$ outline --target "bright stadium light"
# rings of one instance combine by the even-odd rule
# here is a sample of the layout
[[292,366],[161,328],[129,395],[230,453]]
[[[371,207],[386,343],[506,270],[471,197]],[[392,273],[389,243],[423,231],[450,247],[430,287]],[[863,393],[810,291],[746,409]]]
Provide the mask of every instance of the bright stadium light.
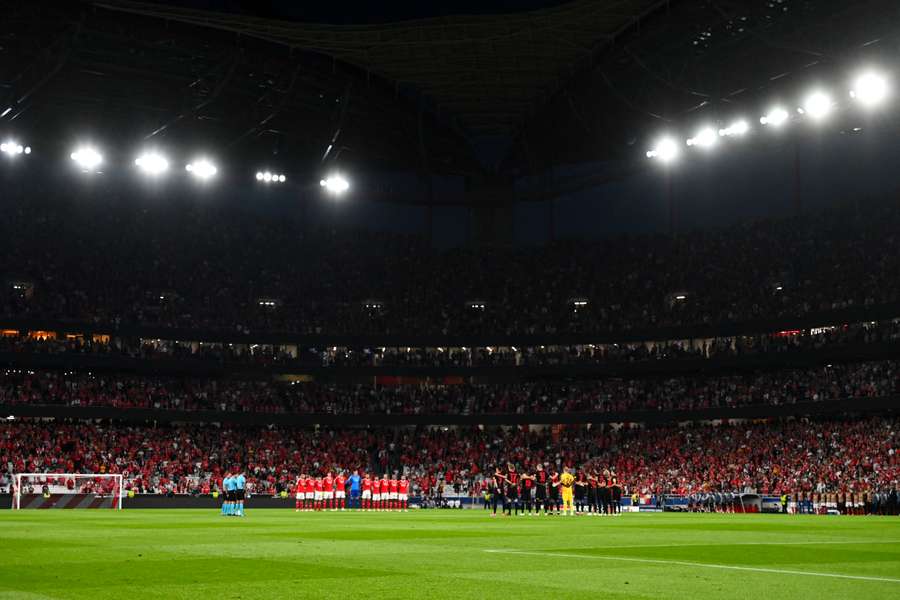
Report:
[[719,135],[724,137],[739,136],[745,135],[750,129],[749,123],[745,120],[741,119],[732,123],[731,125],[718,131]]
[[816,91],[808,95],[804,102],[803,106],[797,111],[804,114],[817,121],[826,118],[834,107],[834,103],[829,95],[821,91]]
[[163,174],[169,169],[169,162],[163,155],[153,152],[149,152],[142,155],[135,160],[135,165],[147,175],[156,176]]
[[71,153],[70,157],[79,167],[83,171],[93,171],[103,163],[103,157],[95,148],[88,146],[82,146]]
[[703,148],[711,148],[717,143],[718,139],[716,131],[710,127],[703,127],[693,138],[689,138],[686,142],[688,146],[697,146]]
[[850,92],[851,97],[867,107],[873,107],[879,105],[886,99],[889,94],[889,87],[886,78],[874,72],[865,72],[854,81],[853,88]]
[[14,140],[8,140],[0,144],[0,152],[1,152],[12,158],[18,155],[25,154],[30,154],[31,148],[23,145]]
[[274,173],[268,171],[256,172],[256,180],[266,183],[283,183],[286,181],[286,177],[284,174]]
[[350,185],[348,181],[340,174],[333,174],[324,179],[320,180],[320,185],[329,193],[333,195],[341,195],[349,189]]
[[657,159],[664,163],[668,163],[676,159],[680,151],[678,143],[673,138],[666,137],[659,140],[654,148],[646,153],[646,157]]
[[216,166],[207,159],[198,159],[193,162],[186,165],[185,169],[195,177],[201,180],[208,180],[215,176],[218,171]]
[[783,108],[779,107],[775,107],[768,112],[767,114],[760,118],[760,123],[763,125],[775,127],[779,127],[786,123],[789,118],[789,113]]

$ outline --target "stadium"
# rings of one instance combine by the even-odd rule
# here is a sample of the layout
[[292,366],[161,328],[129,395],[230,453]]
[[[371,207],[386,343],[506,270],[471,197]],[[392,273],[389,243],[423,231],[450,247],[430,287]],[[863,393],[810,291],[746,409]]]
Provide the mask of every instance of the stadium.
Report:
[[0,0],[0,599],[345,597],[370,593],[388,598],[732,598],[740,593],[795,598],[886,598],[900,591],[900,8],[891,0],[547,0],[365,3],[213,0]]

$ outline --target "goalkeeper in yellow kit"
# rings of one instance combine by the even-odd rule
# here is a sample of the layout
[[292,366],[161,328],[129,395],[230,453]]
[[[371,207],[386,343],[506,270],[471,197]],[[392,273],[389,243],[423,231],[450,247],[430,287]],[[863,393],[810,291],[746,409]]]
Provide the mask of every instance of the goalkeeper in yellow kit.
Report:
[[566,467],[561,475],[560,475],[558,484],[561,489],[562,511],[563,516],[564,514],[574,515],[573,497],[575,477],[568,471],[570,470]]

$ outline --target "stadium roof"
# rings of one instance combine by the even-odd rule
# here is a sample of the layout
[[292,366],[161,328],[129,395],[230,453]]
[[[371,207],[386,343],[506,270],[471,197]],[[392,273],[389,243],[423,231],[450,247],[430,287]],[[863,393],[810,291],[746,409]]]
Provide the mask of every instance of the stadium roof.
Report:
[[[0,133],[16,132],[68,144],[86,133],[116,137],[123,148],[145,143],[214,150],[277,169],[311,172],[334,161],[353,169],[394,168],[430,173],[483,175],[496,168],[508,174],[540,173],[549,166],[569,162],[643,155],[643,142],[662,127],[689,126],[698,118],[724,118],[740,110],[753,110],[783,84],[797,89],[812,74],[837,75],[842,61],[892,47],[900,21],[900,10],[893,0],[748,1],[734,0],[580,0],[512,14],[432,17],[390,23],[328,25],[184,8],[163,3],[104,0],[89,2],[0,2],[0,104]],[[483,140],[503,140],[501,161],[486,165],[477,151]]]
[[281,21],[123,0],[99,0],[98,6],[224,30],[330,56],[403,86],[410,85],[430,100],[439,113],[448,114],[467,134],[509,134],[550,95],[563,84],[579,63],[590,62],[596,52],[667,0],[579,0],[548,9],[501,15],[438,17],[375,25],[347,25],[337,26]]

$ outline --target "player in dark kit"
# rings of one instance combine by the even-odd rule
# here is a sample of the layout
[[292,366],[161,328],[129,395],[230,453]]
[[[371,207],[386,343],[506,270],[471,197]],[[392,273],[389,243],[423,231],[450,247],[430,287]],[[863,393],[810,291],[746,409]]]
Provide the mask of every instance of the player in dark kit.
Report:
[[547,514],[548,508],[547,492],[549,483],[549,478],[547,473],[544,469],[542,464],[537,464],[537,470],[534,476],[535,496],[534,500],[536,513],[540,515],[540,510],[544,508],[544,514]]
[[559,474],[555,469],[550,476],[550,482],[548,488],[548,501],[549,507],[548,514],[559,514],[560,503],[559,484]]
[[621,504],[622,488],[615,473],[613,472],[610,479],[611,498],[612,510],[612,514],[618,515],[621,514]]
[[519,488],[520,478],[515,466],[511,463],[507,464],[507,472],[504,478],[506,483],[506,494],[507,502],[506,509],[507,515],[512,516],[512,511],[515,510],[515,515],[518,516],[520,507],[519,492]]
[[520,477],[521,479],[521,490],[523,506],[523,514],[527,511],[528,515],[533,515],[534,499],[535,476],[527,473],[522,473]]
[[505,483],[503,475],[499,469],[496,469],[494,474],[490,481],[490,485],[491,507],[492,511],[491,516],[496,516],[497,512],[498,504],[505,504],[505,500],[503,498],[502,490]]
[[608,484],[609,470],[604,470],[597,478],[598,492],[600,507],[600,514],[603,515],[608,514],[610,503],[610,491],[607,482]]

